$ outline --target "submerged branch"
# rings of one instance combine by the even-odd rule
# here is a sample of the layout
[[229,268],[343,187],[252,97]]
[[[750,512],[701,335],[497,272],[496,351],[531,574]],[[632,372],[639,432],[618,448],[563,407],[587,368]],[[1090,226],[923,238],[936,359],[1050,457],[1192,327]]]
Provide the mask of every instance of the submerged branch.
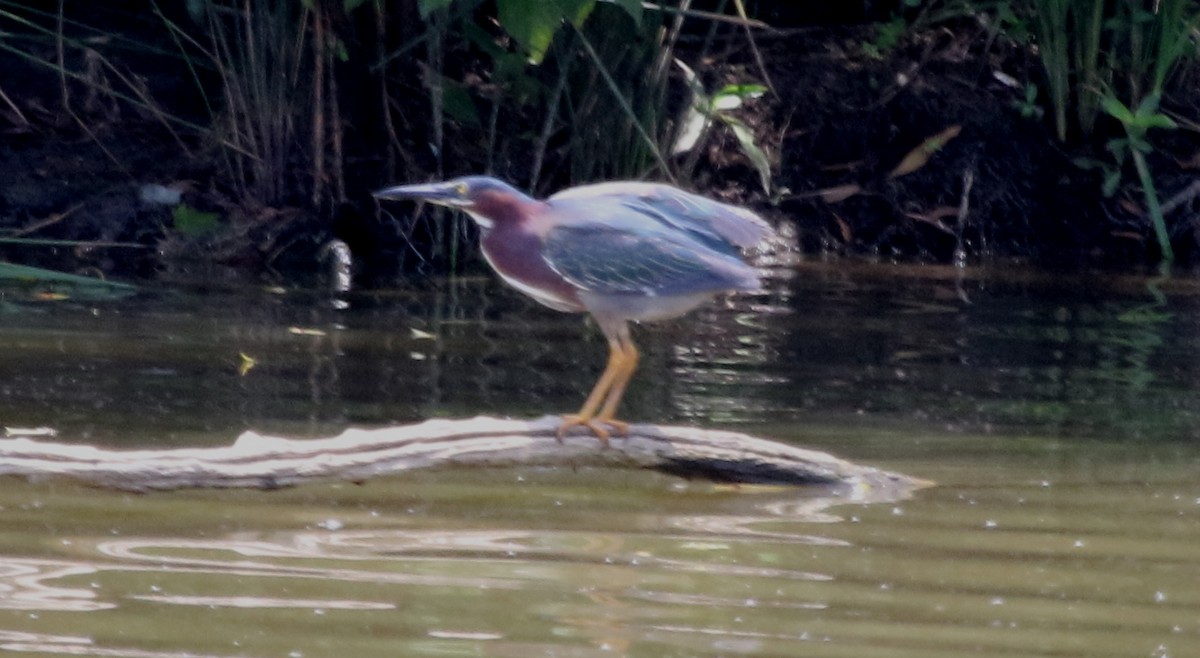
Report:
[[894,500],[931,483],[869,467],[857,465],[823,453],[732,432],[651,425],[631,425],[629,438],[614,438],[606,449],[589,433],[572,434],[560,442],[554,438],[561,418],[554,416],[528,421],[480,417],[466,420],[432,420],[420,424],[368,430],[350,429],[335,437],[311,440],[270,437],[246,431],[229,447],[147,450],[116,450],[19,438],[0,440],[0,475],[70,478],[95,486],[138,492],[190,488],[280,488],[326,478],[359,481],[421,469],[532,466],[601,467],[647,469],[685,477],[725,482],[814,486],[823,493],[848,500]]

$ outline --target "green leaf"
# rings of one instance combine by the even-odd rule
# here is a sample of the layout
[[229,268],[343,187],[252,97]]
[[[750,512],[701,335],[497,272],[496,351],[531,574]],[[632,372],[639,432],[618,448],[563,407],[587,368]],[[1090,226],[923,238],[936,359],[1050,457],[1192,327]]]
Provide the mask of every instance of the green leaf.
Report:
[[760,181],[765,192],[770,194],[771,179],[770,162],[766,154],[758,145],[751,130],[742,122],[725,115],[718,115],[732,130],[743,152],[748,158],[759,173]]
[[1147,129],[1152,128],[1175,129],[1179,126],[1171,118],[1163,114],[1155,114],[1143,120],[1143,124]]
[[748,83],[744,84],[730,84],[720,89],[717,93],[718,96],[727,95],[732,95],[743,99],[756,98],[760,97],[766,93],[767,87],[763,85],[754,83]]
[[348,62],[350,58],[349,51],[344,41],[340,39],[336,39],[333,45],[334,54],[338,61],[343,62]]
[[1135,116],[1140,119],[1148,117],[1157,113],[1160,100],[1160,96],[1156,93],[1152,93],[1143,98],[1136,109]]
[[613,0],[615,4],[621,7],[633,20],[636,26],[640,29],[642,23],[643,13],[643,9],[641,0]]
[[743,102],[748,99],[758,98],[764,94],[766,90],[765,86],[754,84],[735,84],[726,86],[716,93],[712,102],[714,109],[719,111],[736,109],[742,106]]
[[[136,292],[137,288],[129,284],[82,276],[35,267],[0,262],[0,284],[4,285],[6,299],[12,299],[45,302],[72,300],[77,301],[106,301],[128,297]],[[20,311],[23,307],[5,302],[0,307],[3,312]]]
[[709,103],[707,93],[697,74],[688,66],[682,61],[676,58],[673,62],[682,70],[687,85],[693,96],[693,106],[697,103],[697,99],[702,99],[706,105]]
[[207,0],[186,0],[186,8],[189,15],[192,20],[202,24],[208,8]]
[[1124,125],[1129,125],[1134,123],[1134,115],[1127,107],[1112,95],[1107,95],[1101,99],[1103,109],[1111,116],[1119,121]]
[[4,262],[0,262],[0,280],[10,280],[23,282],[56,283],[69,284],[79,286],[100,286],[113,289],[128,290],[135,290],[136,288],[129,284],[113,282],[46,269]]
[[537,64],[542,61],[552,41],[554,35],[562,23],[563,15],[561,8],[557,3],[544,0],[497,0],[498,18],[505,31],[522,46],[528,55],[531,63]]
[[473,98],[465,86],[444,77],[442,83],[442,101],[445,114],[460,124],[476,128],[481,127],[482,123]]
[[370,1],[371,0],[343,0],[343,8],[346,13],[354,12],[354,10]]
[[1121,181],[1121,172],[1118,170],[1113,170],[1106,174],[1102,187],[1102,194],[1107,198],[1113,197]]
[[1129,140],[1125,138],[1119,138],[1117,139],[1112,139],[1106,142],[1105,148],[1114,155],[1115,159],[1119,162],[1123,162],[1127,152],[1126,150],[1129,146]]
[[174,208],[172,212],[174,228],[188,237],[198,237],[214,233],[220,226],[220,216],[216,213],[200,211],[186,204],[180,204]]
[[504,53],[494,59],[492,81],[499,85],[504,91],[504,103],[510,103],[515,102],[519,107],[531,103],[537,103],[548,95],[549,89],[535,76],[528,73],[528,66],[525,56],[518,53]]
[[453,0],[418,0],[417,5],[420,18],[425,19],[435,11],[446,9],[452,4]]
[[735,95],[727,95],[717,94],[712,100],[712,109],[716,111],[728,111],[737,109],[741,107],[743,103],[743,99]]
[[505,86],[510,86],[520,79],[530,77],[527,73],[527,63],[524,56],[517,53],[504,52],[494,58],[493,71],[493,80]]
[[489,56],[493,60],[497,60],[507,52],[497,44],[493,35],[489,33],[472,21],[464,21],[462,27],[463,34],[471,44],[477,47]]
[[596,4],[596,0],[557,0],[563,18],[576,27],[580,27],[592,12]]
[[714,111],[713,105],[696,73],[681,60],[675,58],[674,62],[682,71],[690,93],[690,102],[685,112],[685,116],[678,134],[672,147],[672,154],[684,153],[693,149],[706,133],[711,123],[711,117]]
[[672,154],[675,155],[691,151],[706,133],[711,123],[710,117],[693,106],[689,108],[679,133],[672,147]]
[[1117,320],[1123,323],[1139,325],[1150,324],[1159,324],[1167,322],[1175,318],[1173,313],[1162,311],[1157,311],[1145,308],[1134,308],[1117,316]]

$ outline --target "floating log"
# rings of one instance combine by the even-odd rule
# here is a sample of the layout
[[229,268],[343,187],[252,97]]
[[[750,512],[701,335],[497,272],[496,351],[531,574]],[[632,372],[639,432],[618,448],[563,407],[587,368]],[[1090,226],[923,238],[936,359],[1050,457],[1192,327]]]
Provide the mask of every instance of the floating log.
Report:
[[292,439],[245,432],[230,446],[180,449],[122,450],[49,442],[25,437],[0,440],[0,475],[68,478],[99,487],[138,492],[192,488],[281,488],[321,479],[340,479],[360,482],[376,477],[432,468],[559,467],[602,467],[648,469],[683,477],[734,483],[817,486],[822,494],[850,500],[895,500],[929,482],[853,463],[823,453],[733,432],[653,425],[631,425],[628,437],[614,437],[606,447],[582,427],[559,442],[554,435],[562,420],[555,415],[529,421],[481,417],[465,420],[431,420],[420,424],[372,429],[350,429],[335,437],[320,439]]

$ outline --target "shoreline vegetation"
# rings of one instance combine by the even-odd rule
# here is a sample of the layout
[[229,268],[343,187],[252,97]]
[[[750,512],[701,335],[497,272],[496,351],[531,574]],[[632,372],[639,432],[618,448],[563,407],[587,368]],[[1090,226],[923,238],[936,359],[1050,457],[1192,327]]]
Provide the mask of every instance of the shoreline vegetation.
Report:
[[644,179],[669,182],[754,209],[793,236],[799,250],[935,263],[964,263],[1013,258],[1061,267],[1083,265],[1162,271],[1196,266],[1200,241],[1200,1],[1031,0],[981,3],[910,0],[837,8],[774,0],[665,0],[662,4],[625,0],[139,0],[125,4],[0,0],[0,171],[0,261],[68,273],[137,276],[190,263],[222,263],[307,272],[335,240],[348,246],[360,276],[379,279],[410,271],[458,271],[474,267],[473,228],[457,214],[379,208],[368,193],[389,184],[487,172],[540,196],[568,186],[601,180]]

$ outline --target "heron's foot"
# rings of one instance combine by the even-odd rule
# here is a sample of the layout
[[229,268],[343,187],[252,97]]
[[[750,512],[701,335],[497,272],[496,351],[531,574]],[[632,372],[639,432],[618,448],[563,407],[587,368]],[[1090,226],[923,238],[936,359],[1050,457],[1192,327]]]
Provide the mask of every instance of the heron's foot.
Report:
[[609,426],[612,432],[620,436],[625,437],[629,436],[629,423],[611,418],[597,418],[595,422],[603,423]]
[[588,418],[578,414],[564,414],[562,423],[556,433],[557,439],[561,443],[567,432],[573,427],[582,426],[588,428],[598,439],[604,447],[608,447],[610,435],[614,432],[625,437],[628,433],[628,423],[611,419]]

